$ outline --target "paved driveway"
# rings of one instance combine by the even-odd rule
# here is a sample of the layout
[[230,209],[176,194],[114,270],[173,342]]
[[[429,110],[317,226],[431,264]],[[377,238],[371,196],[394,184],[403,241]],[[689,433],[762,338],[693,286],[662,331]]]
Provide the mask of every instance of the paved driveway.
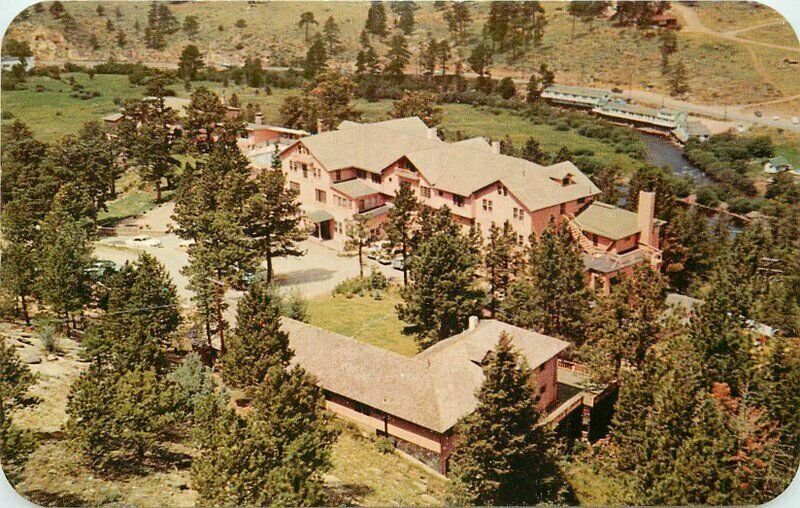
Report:
[[[315,239],[309,239],[299,244],[306,254],[300,257],[287,257],[274,259],[275,280],[284,291],[295,289],[308,299],[329,294],[337,284],[346,279],[357,276],[359,272],[357,257],[341,255],[333,242],[321,242]],[[99,259],[107,259],[120,264],[135,260],[143,251],[151,254],[165,266],[176,285],[181,304],[187,308],[191,307],[192,292],[188,288],[188,280],[180,271],[188,264],[189,258],[185,248],[180,247],[181,240],[173,233],[152,235],[162,243],[159,247],[141,246],[132,247],[126,244],[130,236],[123,236],[103,238],[95,243],[94,256]],[[129,229],[136,229],[143,235],[148,235],[148,231],[165,231],[172,222],[168,219],[173,207],[167,203],[127,223]],[[365,274],[375,267],[391,279],[402,280],[402,273],[389,267],[365,258]],[[239,291],[231,290],[226,293],[226,301],[229,305],[225,317],[232,325],[235,321],[236,304],[243,293]]]

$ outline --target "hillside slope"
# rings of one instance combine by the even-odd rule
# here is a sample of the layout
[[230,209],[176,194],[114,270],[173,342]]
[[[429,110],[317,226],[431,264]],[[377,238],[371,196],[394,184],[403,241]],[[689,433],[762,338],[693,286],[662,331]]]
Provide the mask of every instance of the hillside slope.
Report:
[[[149,8],[148,2],[63,2],[76,24],[76,30],[66,35],[62,23],[48,12],[49,2],[38,12],[32,6],[11,25],[5,37],[29,41],[37,57],[43,61],[115,60],[151,63],[175,63],[185,44],[197,44],[209,63],[241,65],[246,57],[260,56],[267,66],[296,65],[307,52],[304,31],[297,26],[302,12],[311,11],[319,24],[311,26],[311,33],[319,31],[327,18],[332,15],[341,27],[342,51],[334,57],[339,66],[352,67],[369,6],[369,2],[170,2],[170,8],[180,24],[188,16],[197,16],[201,31],[190,40],[182,30],[169,37],[164,51],[146,49],[143,35]],[[729,2],[703,2],[700,6],[675,9],[680,18],[688,11],[708,30],[684,30],[678,33],[680,58],[689,70],[692,101],[728,104],[759,102],[800,94],[800,73],[783,60],[800,58],[800,45],[786,25],[767,27],[732,38],[722,31],[734,26],[739,30],[782,22],[781,15],[766,7],[755,8],[742,4],[732,10]],[[566,11],[567,2],[544,2],[548,23],[541,48],[535,48],[517,62],[509,62],[505,55],[495,55],[492,76],[525,78],[544,61],[557,71],[557,81],[571,84],[615,86],[665,92],[668,85],[660,70],[659,38],[656,31],[617,27],[608,19],[596,19],[591,26],[574,20]],[[447,37],[447,27],[432,2],[420,2],[415,33],[409,38],[409,48],[415,55],[407,71],[416,71],[416,53],[430,34],[439,39]],[[486,1],[474,3],[469,42],[456,50],[457,58],[464,60],[478,40],[490,6]],[[780,50],[759,46],[748,38],[773,28],[765,38],[789,49]],[[126,33],[127,45],[121,49],[116,42],[118,29]],[[97,15],[97,5],[105,6],[105,16]],[[97,50],[90,46],[92,34],[97,38]],[[383,55],[387,47],[378,42],[377,51]],[[394,16],[387,6],[390,28]],[[244,20],[246,27],[237,27],[237,20]],[[114,29],[106,30],[109,19]]]

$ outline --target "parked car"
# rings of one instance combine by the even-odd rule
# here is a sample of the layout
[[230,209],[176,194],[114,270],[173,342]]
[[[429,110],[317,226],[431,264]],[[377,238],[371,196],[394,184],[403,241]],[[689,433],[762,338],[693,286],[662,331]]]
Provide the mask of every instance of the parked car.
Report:
[[800,123],[800,118],[796,117],[792,117],[791,120],[793,125],[799,125]]
[[162,242],[158,239],[145,236],[136,236],[126,241],[126,245],[133,247],[145,247],[143,246],[152,247],[160,247]]
[[762,112],[760,111],[754,111],[754,115],[759,118],[762,117]]
[[108,275],[118,272],[121,268],[121,266],[110,260],[99,259],[94,261],[86,270],[86,271],[93,280],[98,280]]
[[384,240],[373,243],[365,249],[367,258],[375,260],[378,260],[381,256],[383,252],[388,252],[390,248],[390,241]]
[[777,121],[781,118],[778,116],[773,116],[773,121]]
[[[405,267],[404,260],[402,254],[397,254],[392,260],[391,264],[394,269],[402,271],[405,271]],[[409,257],[408,255],[407,258]]]
[[266,270],[259,270],[254,273],[250,272],[245,273],[242,278],[242,282],[245,287],[249,286],[258,281],[265,282],[267,279],[267,274]]

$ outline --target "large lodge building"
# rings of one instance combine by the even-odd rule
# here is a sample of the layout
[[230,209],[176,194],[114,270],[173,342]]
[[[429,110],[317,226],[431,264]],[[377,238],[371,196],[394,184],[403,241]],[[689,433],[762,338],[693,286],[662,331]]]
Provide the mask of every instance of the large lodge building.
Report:
[[[539,236],[552,220],[559,224],[565,222],[583,250],[587,279],[591,287],[599,285],[607,292],[615,276],[629,272],[638,262],[647,262],[656,267],[660,265],[659,232],[662,222],[654,220],[654,194],[641,193],[637,213],[594,201],[600,190],[570,161],[544,167],[522,159],[499,154],[499,143],[490,144],[481,137],[450,143],[440,140],[435,129],[428,128],[417,116],[368,124],[345,121],[335,130],[300,138],[281,151],[280,155],[288,186],[298,191],[301,204],[318,238],[328,240],[344,237],[346,224],[357,214],[365,215],[371,230],[378,237],[402,181],[410,185],[420,203],[436,208],[448,206],[457,222],[465,226],[475,225],[487,237],[491,225],[509,222],[514,227],[521,245],[533,234]],[[268,167],[267,159],[252,156],[254,166]]]
[[[480,320],[473,316],[466,331],[444,340],[412,357],[406,356],[291,319],[282,318],[282,329],[289,334],[290,346],[295,352],[294,361],[315,377],[325,396],[327,409],[369,432],[395,440],[400,450],[419,459],[443,474],[447,474],[449,458],[458,437],[454,428],[457,422],[474,411],[477,406],[476,393],[483,381],[483,366],[488,354],[495,348],[502,334],[507,334],[533,373],[538,407],[543,416],[542,423],[566,432],[578,430],[589,432],[592,425],[603,426],[613,388],[594,388],[580,366],[559,359],[569,343],[495,320]],[[337,361],[331,361],[332,351]]]

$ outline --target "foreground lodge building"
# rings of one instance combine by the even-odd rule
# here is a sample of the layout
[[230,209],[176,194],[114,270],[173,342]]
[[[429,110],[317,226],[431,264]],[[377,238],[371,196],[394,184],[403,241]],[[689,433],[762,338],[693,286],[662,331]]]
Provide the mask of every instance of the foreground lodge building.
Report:
[[[298,191],[300,202],[319,239],[328,240],[345,236],[345,224],[356,214],[364,215],[374,236],[382,236],[381,224],[385,221],[401,183],[408,183],[421,204],[436,208],[447,206],[452,210],[454,220],[466,227],[474,225],[487,237],[492,224],[511,223],[515,230],[519,244],[524,244],[531,234],[540,235],[552,219],[558,224],[566,222],[584,252],[587,278],[592,287],[600,283],[606,291],[617,275],[631,270],[634,264],[645,261],[657,268],[661,261],[658,240],[661,223],[653,219],[654,195],[642,193],[638,214],[592,201],[601,191],[571,161],[543,166],[521,159],[500,154],[498,142],[490,144],[481,137],[450,143],[440,140],[435,128],[428,128],[417,116],[368,124],[345,121],[335,130],[300,138],[281,151],[282,168],[287,176],[287,186]],[[256,167],[269,167],[270,158],[252,156],[251,163]]]
[[[495,320],[480,320],[472,316],[467,331],[444,340],[411,358],[319,328],[283,317],[282,328],[288,334],[295,356],[293,360],[316,378],[317,383],[324,391],[327,409],[367,431],[393,439],[398,448],[446,474],[455,439],[454,425],[477,408],[476,393],[483,381],[483,365],[488,353],[495,348],[502,333],[509,335],[515,348],[526,360],[533,373],[538,399],[538,407],[543,414],[543,424],[587,431],[590,425],[605,418],[607,414],[594,408],[605,408],[612,390],[591,387],[582,367],[558,359],[569,343]],[[332,351],[336,353],[337,361],[331,362]]]

